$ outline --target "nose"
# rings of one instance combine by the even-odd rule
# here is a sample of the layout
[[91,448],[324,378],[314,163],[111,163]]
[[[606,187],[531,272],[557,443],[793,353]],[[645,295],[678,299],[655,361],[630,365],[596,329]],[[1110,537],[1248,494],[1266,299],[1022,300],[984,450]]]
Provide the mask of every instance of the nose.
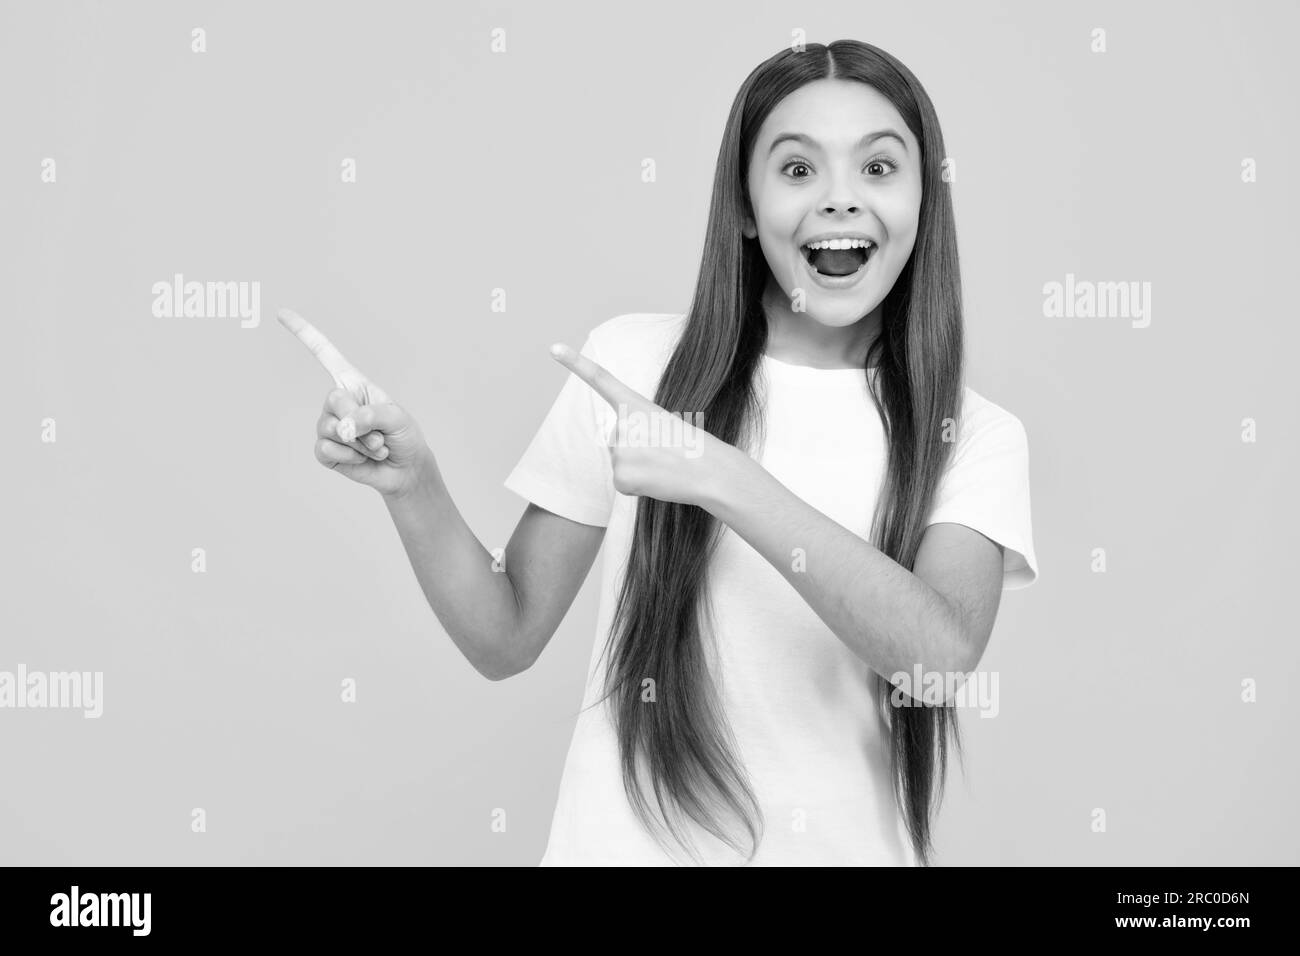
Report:
[[828,215],[834,215],[838,213],[853,215],[860,213],[862,209],[860,198],[854,196],[851,185],[844,178],[836,177],[833,182],[829,182],[827,190],[819,205],[820,213]]

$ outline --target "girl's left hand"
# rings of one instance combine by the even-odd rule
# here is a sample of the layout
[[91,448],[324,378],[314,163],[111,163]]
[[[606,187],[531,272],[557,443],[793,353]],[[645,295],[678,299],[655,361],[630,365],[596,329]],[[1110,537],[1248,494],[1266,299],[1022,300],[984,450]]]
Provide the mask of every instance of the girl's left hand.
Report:
[[718,497],[727,470],[744,454],[686,419],[694,419],[702,423],[702,413],[688,414],[686,418],[670,413],[624,384],[599,364],[561,344],[550,348],[554,358],[589,385],[610,405],[618,417],[613,443],[609,445],[615,490],[625,495],[652,497],[663,501],[695,505],[707,509]]

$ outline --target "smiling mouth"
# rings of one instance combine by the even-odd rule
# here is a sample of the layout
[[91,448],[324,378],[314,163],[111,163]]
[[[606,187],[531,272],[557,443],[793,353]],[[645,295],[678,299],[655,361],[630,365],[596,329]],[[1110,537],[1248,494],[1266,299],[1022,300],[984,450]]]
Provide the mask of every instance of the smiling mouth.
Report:
[[830,277],[841,277],[851,275],[863,268],[877,249],[875,242],[871,242],[864,247],[859,245],[844,249],[811,248],[807,245],[801,246],[800,250],[805,259],[817,273]]

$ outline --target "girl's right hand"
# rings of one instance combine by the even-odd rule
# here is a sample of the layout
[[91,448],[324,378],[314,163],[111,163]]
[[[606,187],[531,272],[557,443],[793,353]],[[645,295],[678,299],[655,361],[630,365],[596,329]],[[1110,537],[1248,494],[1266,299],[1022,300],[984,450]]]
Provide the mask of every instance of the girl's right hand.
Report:
[[341,354],[315,327],[290,310],[282,309],[277,313],[278,320],[302,342],[332,375],[337,387],[329,393],[317,425],[315,455],[319,462],[353,480],[374,488],[387,497],[401,497],[415,487],[432,463],[432,456],[415,421]]
[[350,479],[374,488],[387,497],[400,498],[416,486],[431,455],[417,423],[406,411],[390,401],[378,404],[359,404],[347,390],[337,387],[329,393],[317,424],[316,458],[323,465],[342,474]]

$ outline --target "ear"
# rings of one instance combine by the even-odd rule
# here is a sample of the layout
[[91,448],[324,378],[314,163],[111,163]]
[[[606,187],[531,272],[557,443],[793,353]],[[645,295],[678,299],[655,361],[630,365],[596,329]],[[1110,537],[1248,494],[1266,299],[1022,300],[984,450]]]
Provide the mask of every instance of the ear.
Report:
[[744,211],[742,217],[742,235],[746,238],[754,239],[757,235],[757,230],[755,220],[752,214],[752,208],[748,196],[745,196],[743,200],[744,204]]

